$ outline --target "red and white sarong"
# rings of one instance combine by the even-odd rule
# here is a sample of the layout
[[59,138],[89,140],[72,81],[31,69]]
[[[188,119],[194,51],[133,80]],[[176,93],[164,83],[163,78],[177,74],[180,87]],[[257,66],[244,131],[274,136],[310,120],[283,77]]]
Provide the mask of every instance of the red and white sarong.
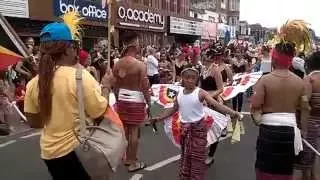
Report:
[[208,128],[207,124],[205,120],[200,121],[195,123],[181,123],[181,141],[180,139],[181,146],[181,153],[180,168],[179,172],[180,180],[204,180],[207,167],[205,163],[206,156],[207,134]]
[[120,89],[119,91],[119,95],[117,105],[117,110],[120,118],[125,125],[139,125],[144,122],[144,121],[146,117],[146,106],[144,97],[142,92],[137,91],[133,91],[125,89]]

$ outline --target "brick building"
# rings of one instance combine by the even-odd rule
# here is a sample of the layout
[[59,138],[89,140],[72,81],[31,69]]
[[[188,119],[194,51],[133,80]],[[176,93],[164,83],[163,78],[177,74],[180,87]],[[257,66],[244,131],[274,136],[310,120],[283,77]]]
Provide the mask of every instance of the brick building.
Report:
[[192,0],[191,3],[191,8],[194,10],[209,10],[215,12],[219,14],[219,18],[217,21],[218,23],[222,23],[233,26],[239,26],[240,6],[240,0]]
[[[168,43],[168,41],[175,41],[176,37],[180,37],[176,30],[175,32],[173,28],[179,26],[182,32],[189,33],[189,31],[182,28],[183,24],[191,23],[187,20],[193,21],[189,18],[190,5],[188,0],[124,0],[113,5],[113,20],[112,24],[115,26],[115,30],[113,34],[115,42],[115,46],[121,46],[121,35],[129,31],[135,31],[139,33],[142,46],[151,45],[155,45],[159,47]],[[173,21],[175,22],[179,21],[181,25],[172,25]],[[187,22],[180,22],[185,20]]]

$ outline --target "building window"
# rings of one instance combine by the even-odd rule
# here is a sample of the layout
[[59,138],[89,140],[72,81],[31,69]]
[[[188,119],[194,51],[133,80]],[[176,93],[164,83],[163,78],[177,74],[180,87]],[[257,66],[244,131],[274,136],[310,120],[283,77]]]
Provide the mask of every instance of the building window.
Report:
[[240,11],[240,0],[236,0],[236,11]]
[[143,0],[145,6],[149,6],[150,5],[150,1],[149,3],[150,0]]
[[181,14],[183,12],[184,4],[183,5],[182,0],[177,0],[177,13]]
[[140,0],[133,0],[134,3],[140,3]]
[[221,0],[221,7],[222,9],[226,9],[226,5],[225,0]]
[[171,12],[175,12],[175,4],[174,0],[170,0],[170,10]]
[[162,10],[167,10],[167,0],[162,0]]

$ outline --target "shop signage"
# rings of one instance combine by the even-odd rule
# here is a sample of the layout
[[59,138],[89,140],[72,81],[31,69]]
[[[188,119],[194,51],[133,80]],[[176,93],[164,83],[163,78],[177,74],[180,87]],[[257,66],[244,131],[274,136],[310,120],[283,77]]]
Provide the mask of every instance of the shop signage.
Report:
[[140,10],[132,8],[128,8],[121,6],[118,9],[118,16],[120,19],[120,25],[127,26],[138,27],[142,27],[146,26],[146,28],[153,29],[163,30],[165,26],[165,16],[162,15],[158,13],[153,12],[149,9],[145,10]]
[[90,0],[53,0],[54,2],[54,12],[56,16],[60,16],[70,11],[75,11],[79,12],[80,15],[86,19],[91,20],[101,21],[105,21],[108,19],[108,15],[107,10],[104,3],[104,0],[94,0],[96,1]]
[[216,39],[217,33],[217,24],[215,23],[207,22],[203,22],[202,25],[203,29],[202,27],[202,37],[200,38],[208,40]]
[[169,31],[170,33],[179,34],[191,35],[200,36],[202,35],[202,22],[195,21],[179,18],[170,16],[170,29]]
[[5,16],[17,17],[24,18],[29,18],[29,7],[28,0],[0,0],[0,13]]

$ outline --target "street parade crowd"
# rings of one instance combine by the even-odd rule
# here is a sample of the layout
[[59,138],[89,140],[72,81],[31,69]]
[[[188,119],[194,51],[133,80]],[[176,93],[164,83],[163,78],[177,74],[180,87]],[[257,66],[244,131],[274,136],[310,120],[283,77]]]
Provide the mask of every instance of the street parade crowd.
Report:
[[[181,158],[177,173],[180,180],[204,180],[207,167],[214,162],[215,153],[219,145],[219,138],[227,136],[231,125],[231,133],[235,133],[239,123],[243,129],[242,112],[246,98],[250,103],[252,120],[260,127],[256,147],[257,153],[255,167],[257,180],[292,180],[295,168],[303,171],[303,180],[315,180],[315,165],[316,153],[302,142],[305,140],[319,152],[320,146],[317,142],[320,136],[320,52],[313,47],[304,22],[293,20],[286,23],[273,40],[257,45],[244,41],[235,40],[228,43],[221,41],[214,41],[204,44],[197,41],[192,44],[173,44],[164,48],[149,46],[140,49],[137,33],[131,32],[125,33],[122,49],[112,48],[111,61],[107,62],[108,56],[106,45],[98,42],[89,53],[81,47],[81,34],[77,23],[68,21],[51,23],[44,27],[40,35],[40,43],[38,47],[32,38],[28,38],[25,42],[31,56],[1,71],[0,90],[0,113],[1,133],[7,136],[10,132],[9,115],[14,105],[23,115],[20,123],[27,123],[33,128],[42,129],[40,141],[41,156],[54,180],[61,180],[69,178],[81,180],[111,179],[117,166],[122,163],[133,173],[148,166],[138,158],[140,127],[146,123],[155,129],[163,122],[178,122],[166,136],[181,149]],[[151,114],[150,109],[156,101],[168,105],[162,113],[156,116]],[[236,86],[251,81],[250,76],[260,76],[248,87],[238,92]],[[78,17],[72,13],[64,14],[64,21],[69,16]],[[165,88],[165,95],[161,95],[161,88]],[[174,117],[179,117],[179,121],[174,121]],[[298,23],[301,29],[295,28]]]

